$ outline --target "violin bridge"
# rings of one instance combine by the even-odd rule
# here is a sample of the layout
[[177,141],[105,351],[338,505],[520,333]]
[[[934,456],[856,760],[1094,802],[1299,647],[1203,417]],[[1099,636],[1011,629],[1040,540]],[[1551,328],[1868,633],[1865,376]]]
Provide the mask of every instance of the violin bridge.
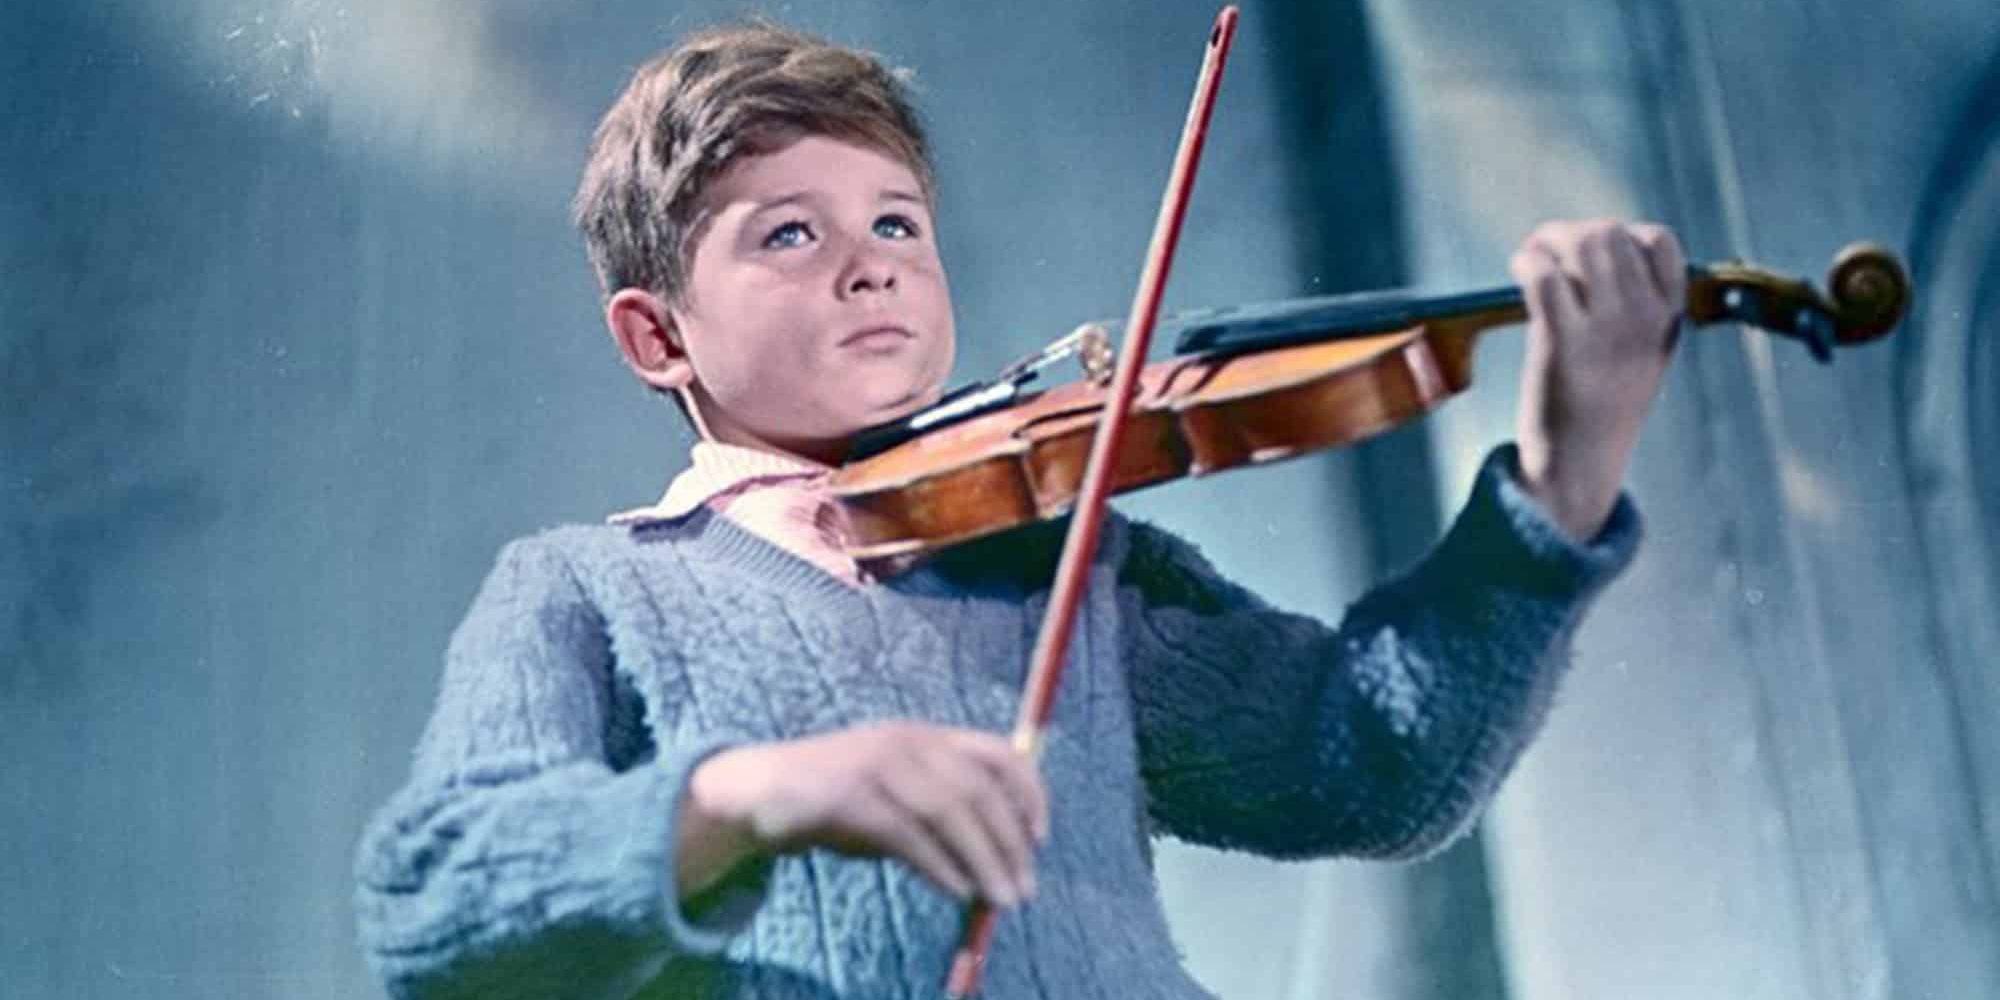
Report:
[[1101,386],[1110,383],[1115,367],[1115,357],[1108,329],[1100,322],[1089,322],[1080,325],[1070,333],[1039,350],[1006,366],[995,378],[996,383],[1019,384],[1033,379],[1041,370],[1072,356],[1077,358],[1087,379]]
[[1076,342],[1075,351],[1086,378],[1093,383],[1100,386],[1108,385],[1113,378],[1115,366],[1115,355],[1111,343],[1109,331],[1100,322],[1083,323],[1065,339]]

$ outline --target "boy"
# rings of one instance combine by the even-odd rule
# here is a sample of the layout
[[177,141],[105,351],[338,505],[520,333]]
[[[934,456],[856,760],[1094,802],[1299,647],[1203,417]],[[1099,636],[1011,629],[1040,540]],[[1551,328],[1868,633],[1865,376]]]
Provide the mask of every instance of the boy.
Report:
[[631,370],[651,388],[674,394],[702,439],[660,502],[595,527],[559,527],[507,545],[452,640],[440,695],[407,783],[370,826],[356,859],[361,942],[395,996],[868,998],[935,995],[971,895],[1003,908],[984,987],[991,998],[1205,997],[1179,966],[1150,873],[1152,834],[1279,856],[1417,857],[1467,829],[1538,725],[1584,605],[1631,556],[1639,524],[1617,485],[1667,358],[1682,290],[1679,250],[1665,229],[1597,223],[1543,226],[1513,260],[1533,313],[1518,446],[1496,451],[1454,527],[1422,565],[1357,602],[1338,629],[1268,608],[1167,532],[1114,517],[1091,578],[1040,773],[1005,744],[1060,532],[1035,526],[949,552],[884,579],[845,558],[821,482],[857,430],[936,400],[954,356],[950,296],[933,237],[933,184],[925,141],[902,87],[873,58],[767,25],[695,35],[640,71],[598,129],[577,215],[606,291],[605,320]]

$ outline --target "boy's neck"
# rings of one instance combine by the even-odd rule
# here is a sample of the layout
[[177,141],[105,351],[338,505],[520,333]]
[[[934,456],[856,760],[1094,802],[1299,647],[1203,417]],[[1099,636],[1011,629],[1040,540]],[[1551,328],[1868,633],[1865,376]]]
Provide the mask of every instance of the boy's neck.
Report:
[[697,434],[702,440],[756,450],[831,468],[842,464],[852,443],[852,436],[817,440],[774,440],[755,433],[732,419],[704,393],[697,391],[683,395],[684,404],[694,423]]
[[743,439],[703,435],[700,439],[703,443],[733,448],[747,449],[797,462],[828,468],[838,467],[844,458],[846,451],[844,442],[838,449],[798,448],[784,446],[757,438]]

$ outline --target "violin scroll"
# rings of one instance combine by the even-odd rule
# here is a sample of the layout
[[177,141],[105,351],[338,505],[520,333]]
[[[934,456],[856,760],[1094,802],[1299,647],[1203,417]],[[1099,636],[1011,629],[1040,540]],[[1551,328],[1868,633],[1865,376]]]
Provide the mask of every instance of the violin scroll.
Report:
[[1892,252],[1878,244],[1862,242],[1849,245],[1838,254],[1828,274],[1827,285],[1842,319],[1839,329],[1839,340],[1844,345],[1863,343],[1884,336],[1899,323],[1906,311],[1910,294],[1910,281],[1900,261]]
[[1699,323],[1735,321],[1804,342],[1818,361],[1830,362],[1833,348],[1866,343],[1887,334],[1901,319],[1909,303],[1910,283],[1902,264],[1892,252],[1877,244],[1864,242],[1849,245],[1838,254],[1826,278],[1829,295],[1823,296],[1808,283],[1736,262],[1689,268],[1688,317]]

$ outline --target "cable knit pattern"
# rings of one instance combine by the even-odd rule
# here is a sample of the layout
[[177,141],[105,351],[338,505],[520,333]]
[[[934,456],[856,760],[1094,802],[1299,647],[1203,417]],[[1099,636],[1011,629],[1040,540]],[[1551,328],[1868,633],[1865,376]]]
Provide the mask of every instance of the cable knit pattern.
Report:
[[[951,551],[881,585],[855,589],[709,511],[671,523],[558,527],[507,545],[451,641],[437,705],[417,748],[410,778],[363,833],[356,862],[360,943],[394,997],[564,998],[691,997],[842,1000],[935,996],[959,928],[959,907],[900,864],[813,851],[754,866],[685,906],[671,886],[677,802],[693,767],[717,749],[900,717],[1004,732],[1011,722],[1062,526],[1032,527]],[[1219,576],[1186,542],[1148,525],[1112,518],[1083,605],[1044,757],[1054,831],[1040,858],[1040,896],[998,922],[984,993],[995,1000],[1205,998],[1181,967],[1156,893],[1148,840],[1155,833],[1277,856],[1414,857],[1440,848],[1468,827],[1537,728],[1567,659],[1568,638],[1592,596],[1628,561],[1640,535],[1636,510],[1622,497],[1602,535],[1586,548],[1569,542],[1513,480],[1510,448],[1489,457],[1470,501],[1438,548],[1410,573],[1365,595],[1337,629],[1274,609]]]

